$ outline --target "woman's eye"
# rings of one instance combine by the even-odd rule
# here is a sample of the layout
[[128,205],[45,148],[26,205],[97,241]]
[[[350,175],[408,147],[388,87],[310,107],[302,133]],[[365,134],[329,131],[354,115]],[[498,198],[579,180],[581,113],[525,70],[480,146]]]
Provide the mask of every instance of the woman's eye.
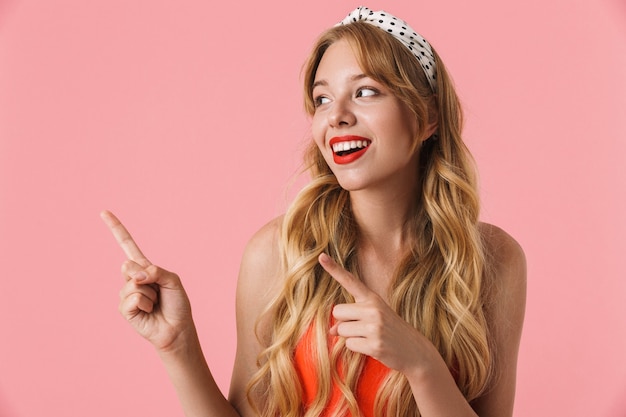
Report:
[[327,103],[331,100],[328,99],[328,97],[323,96],[319,96],[315,98],[314,101],[316,107]]
[[367,97],[374,96],[378,94],[378,92],[376,89],[368,87],[363,87],[365,88],[360,88],[357,92],[357,97]]

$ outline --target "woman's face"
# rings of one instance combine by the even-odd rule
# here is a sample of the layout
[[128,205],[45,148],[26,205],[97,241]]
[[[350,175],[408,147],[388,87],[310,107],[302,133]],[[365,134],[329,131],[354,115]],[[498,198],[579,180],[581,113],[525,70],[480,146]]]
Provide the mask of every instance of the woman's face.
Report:
[[417,163],[419,146],[414,146],[415,142],[425,139],[417,137],[418,131],[417,121],[406,105],[401,101],[385,86],[364,74],[348,41],[340,40],[329,47],[322,57],[315,76],[313,90],[313,99],[316,107],[312,119],[312,130],[313,138],[342,187],[350,191],[368,189],[415,186],[417,182]]

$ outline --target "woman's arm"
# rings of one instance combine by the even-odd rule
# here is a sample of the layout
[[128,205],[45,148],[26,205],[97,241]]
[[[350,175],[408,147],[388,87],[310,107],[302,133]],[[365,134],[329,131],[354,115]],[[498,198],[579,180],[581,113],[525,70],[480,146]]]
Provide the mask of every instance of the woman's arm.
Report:
[[404,374],[409,382],[417,405],[422,417],[477,417],[475,413],[458,388],[441,356],[433,344],[415,328],[394,312],[382,298],[325,254],[319,256],[320,263],[328,273],[344,287],[355,299],[354,303],[336,305],[332,311],[337,323],[331,328],[330,333],[345,338],[346,348],[373,357],[388,367]]
[[443,359],[433,344],[418,331],[397,315],[381,298],[324,254],[320,256],[320,263],[355,299],[355,303],[336,305],[332,313],[338,323],[330,330],[334,334],[346,338],[346,348],[374,357],[390,368],[400,371],[407,377],[422,417],[476,416],[487,417],[500,417],[512,415],[515,387],[515,368],[524,314],[526,279],[525,257],[522,250],[512,238],[502,231],[492,226],[485,226],[489,256],[495,260],[494,285],[496,289],[487,312],[496,352],[495,374],[487,393],[470,405],[459,390]]
[[488,253],[493,263],[493,270],[491,275],[492,295],[491,303],[487,306],[487,316],[495,346],[495,373],[487,392],[473,403],[474,408],[480,416],[511,416],[513,411],[516,383],[517,360],[525,313],[527,272],[524,252],[517,242],[509,235],[498,227],[487,224],[482,224],[481,231],[487,246]]
[[481,417],[501,417],[512,416],[515,393],[517,359],[524,317],[526,294],[526,263],[524,252],[514,239],[502,230],[492,225],[482,224],[481,229],[486,245],[486,249],[491,269],[487,276],[487,283],[492,289],[487,305],[487,320],[493,340],[495,352],[494,374],[491,378],[485,394],[472,402],[472,413],[458,390],[441,357],[433,354],[432,361],[433,369],[423,368],[413,376],[407,375],[423,416],[466,416],[477,415]]
[[407,375],[420,410],[423,416],[462,416],[499,417],[512,416],[515,393],[517,358],[524,317],[526,294],[526,263],[523,251],[514,239],[497,227],[484,224],[480,228],[486,243],[486,249],[491,269],[486,278],[492,290],[487,305],[486,315],[495,351],[494,374],[491,378],[485,394],[471,402],[471,411],[464,398],[460,394],[453,379],[440,356],[433,353],[431,361],[432,368],[419,368],[417,373]]
[[[229,400],[242,416],[251,416],[255,414],[247,399],[247,386],[253,375],[257,370],[257,360],[261,350],[260,339],[263,344],[268,344],[271,323],[263,315],[266,307],[282,287],[280,268],[280,259],[278,238],[282,218],[277,218],[260,229],[252,238],[245,249],[241,265],[237,287],[236,304],[237,326],[237,348],[229,395]],[[258,404],[263,404],[265,399],[253,396],[253,400]]]
[[[202,351],[193,321],[189,301],[178,276],[154,265],[144,256],[126,229],[116,217],[109,212],[102,212],[102,218],[109,227],[128,258],[122,266],[122,273],[126,282],[120,293],[120,312],[135,329],[154,346],[163,362],[177,393],[186,416],[191,417],[245,417],[253,415],[251,409],[244,406],[238,410],[226,399],[217,386],[209,369]],[[238,291],[245,293],[247,288],[251,288],[256,276],[254,271],[248,271],[250,253],[242,261],[242,275],[244,282]],[[244,319],[260,309],[259,305],[264,301],[263,297],[257,297],[241,308]],[[251,375],[254,361],[239,361],[235,368],[235,375]],[[258,343],[251,343],[252,337],[241,332],[247,343],[243,351],[247,354],[253,351],[258,352]],[[245,391],[245,383],[237,385],[235,392]],[[258,257],[260,262],[262,253]]]
[[239,414],[233,406],[226,399],[215,382],[207,364],[194,328],[190,327],[188,334],[180,336],[180,342],[174,347],[165,351],[158,352],[177,394],[185,415],[189,417],[238,417],[247,415]]

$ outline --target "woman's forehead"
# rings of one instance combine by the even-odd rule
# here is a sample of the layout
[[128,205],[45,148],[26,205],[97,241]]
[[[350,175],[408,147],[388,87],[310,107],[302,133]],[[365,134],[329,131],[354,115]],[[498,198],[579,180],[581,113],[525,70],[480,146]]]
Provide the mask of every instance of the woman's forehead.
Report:
[[342,39],[330,45],[323,54],[321,58],[315,74],[315,83],[322,81],[326,78],[332,76],[341,76],[351,78],[361,78],[365,76],[365,72],[358,59],[357,55],[353,46],[349,41]]

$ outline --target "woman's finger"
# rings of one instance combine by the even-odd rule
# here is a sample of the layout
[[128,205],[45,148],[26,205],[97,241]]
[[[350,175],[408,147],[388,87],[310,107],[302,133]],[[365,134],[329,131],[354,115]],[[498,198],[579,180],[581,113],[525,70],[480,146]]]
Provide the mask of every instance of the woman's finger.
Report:
[[122,275],[126,281],[132,280],[140,275],[137,275],[146,268],[137,263],[131,260],[127,260],[122,263],[121,271]]
[[128,298],[131,294],[140,294],[148,298],[151,302],[156,304],[158,300],[158,293],[156,289],[150,284],[138,284],[134,281],[130,281],[120,290],[120,299],[124,299]]
[[335,323],[334,327],[337,335],[345,338],[358,337],[369,337],[372,332],[370,324],[360,321],[340,321]]
[[101,213],[101,217],[105,223],[109,228],[128,259],[133,261],[145,267],[151,264],[150,262],[141,251],[129,232],[115,215],[109,211],[106,210]]
[[148,298],[142,294],[138,293],[134,293],[121,300],[119,307],[119,311],[126,320],[130,321],[135,318],[138,314],[142,313],[150,313],[153,311],[154,303]]
[[159,267],[155,265],[151,265],[144,267],[135,262],[127,259],[122,265],[122,274],[127,281],[131,280],[139,284],[153,284],[156,286],[172,289],[180,289],[181,286],[180,279],[176,274]]
[[365,301],[375,295],[366,285],[351,274],[334,261],[332,258],[325,253],[319,255],[318,260],[321,266],[349,293],[353,296],[356,302],[360,302]]
[[151,265],[136,273],[131,276],[137,283],[146,284],[155,284],[162,288],[173,289],[182,289],[182,285],[179,278],[176,274],[161,268],[155,265]]
[[379,358],[376,354],[370,347],[371,343],[368,339],[360,337],[350,337],[345,339],[345,345],[347,349],[354,352],[364,354],[373,358],[379,360]]

